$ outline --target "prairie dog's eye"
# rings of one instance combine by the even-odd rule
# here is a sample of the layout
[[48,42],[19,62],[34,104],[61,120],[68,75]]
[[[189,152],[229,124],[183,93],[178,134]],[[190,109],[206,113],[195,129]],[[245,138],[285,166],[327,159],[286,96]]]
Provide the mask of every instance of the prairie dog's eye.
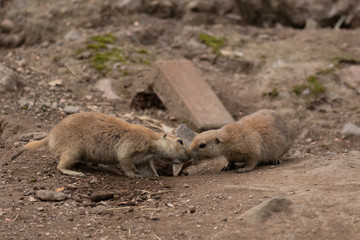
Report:
[[182,145],[183,145],[183,141],[180,139],[176,141],[181,144]]
[[165,134],[164,133],[163,138],[166,138],[167,136],[167,134]]
[[199,148],[205,148],[206,147],[206,143],[201,143],[199,146]]

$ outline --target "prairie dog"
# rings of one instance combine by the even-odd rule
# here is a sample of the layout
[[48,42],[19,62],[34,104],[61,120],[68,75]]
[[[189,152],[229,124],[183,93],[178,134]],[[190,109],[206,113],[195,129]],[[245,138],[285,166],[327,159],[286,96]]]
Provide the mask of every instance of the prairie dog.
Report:
[[222,169],[225,171],[235,169],[236,167],[235,163],[243,163],[245,167],[235,170],[240,173],[251,171],[256,167],[258,163],[265,163],[279,160],[291,147],[297,135],[297,131],[293,125],[276,111],[264,109],[244,117],[237,122],[226,125],[217,130],[211,130],[198,134],[193,140],[189,148],[189,154],[192,159],[209,159],[224,156],[228,161],[228,165]]
[[189,159],[187,152],[182,140],[174,136],[155,132],[143,126],[135,124],[131,124],[117,118],[99,113],[91,112],[84,112],[71,115],[65,118],[52,129],[47,137],[39,141],[34,141],[26,144],[23,150],[13,156],[12,160],[26,150],[33,150],[47,145],[51,151],[55,153],[60,159],[57,169],[64,174],[76,176],[84,176],[83,173],[70,170],[73,165],[78,162],[91,162],[96,163],[119,164],[126,176],[131,177],[141,177],[133,171],[135,163],[149,162],[155,174],[157,174],[151,160],[153,158],[177,159],[185,161]]

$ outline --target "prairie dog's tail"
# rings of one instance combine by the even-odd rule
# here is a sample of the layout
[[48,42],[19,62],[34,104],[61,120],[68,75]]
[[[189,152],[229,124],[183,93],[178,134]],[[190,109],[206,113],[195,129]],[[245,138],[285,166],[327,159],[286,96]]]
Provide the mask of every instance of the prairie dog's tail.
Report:
[[19,156],[24,152],[27,150],[32,150],[40,148],[45,146],[48,142],[48,137],[47,137],[43,139],[38,141],[34,141],[27,144],[19,150],[16,154],[11,157],[11,160],[13,160],[17,158]]
[[25,145],[25,149],[30,150],[37,149],[43,147],[47,144],[49,139],[47,138],[49,137],[47,137],[43,139],[38,141],[33,141]]

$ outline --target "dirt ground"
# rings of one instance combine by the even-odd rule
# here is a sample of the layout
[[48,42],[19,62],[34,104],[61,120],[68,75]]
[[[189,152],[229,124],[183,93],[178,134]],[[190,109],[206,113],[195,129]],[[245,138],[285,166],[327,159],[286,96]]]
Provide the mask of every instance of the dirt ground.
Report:
[[[182,11],[163,1],[148,1],[160,4],[152,8],[123,7],[120,0],[113,4],[97,1],[61,1],[54,3],[42,0],[30,1],[0,1],[1,21],[8,17],[14,24],[10,32],[1,34],[25,36],[19,47],[6,46],[0,47],[0,63],[18,73],[25,85],[18,91],[0,93],[0,239],[246,239],[360,239],[360,138],[356,136],[343,136],[342,129],[346,123],[360,124],[359,78],[348,79],[347,74],[360,63],[360,31],[356,29],[295,29],[278,25],[271,28],[261,28],[240,24],[231,11],[233,5],[227,0],[215,13],[203,6],[191,11],[184,7]],[[210,160],[188,168],[189,176],[131,179],[118,175],[104,167],[100,168],[79,164],[76,169],[86,174],[85,178],[66,176],[56,171],[57,160],[53,154],[46,150],[25,153],[13,161],[9,159],[23,145],[34,137],[26,133],[47,132],[67,114],[64,110],[66,106],[73,106],[82,111],[97,111],[118,116],[132,112],[136,115],[146,115],[175,128],[184,121],[175,117],[171,109],[162,109],[157,105],[144,109],[132,108],[131,101],[134,94],[146,80],[147,74],[155,60],[192,59],[235,120],[263,108],[275,109],[298,123],[301,130],[299,137],[280,165],[263,165],[250,172],[241,174],[219,171],[227,163],[222,159]],[[291,200],[289,208],[274,211],[264,222],[254,222],[242,216],[248,210],[276,196]],[[38,190],[55,190],[66,194],[66,199],[58,202],[42,201],[35,196]],[[220,53],[198,40],[199,33],[226,39]],[[111,100],[96,86],[103,79],[109,79],[117,97]],[[91,197],[102,192],[111,193],[113,198],[95,202]],[[95,56],[105,51],[113,55],[100,65]],[[110,42],[104,42],[104,34],[110,37]],[[229,11],[228,15],[219,13],[222,9]]]

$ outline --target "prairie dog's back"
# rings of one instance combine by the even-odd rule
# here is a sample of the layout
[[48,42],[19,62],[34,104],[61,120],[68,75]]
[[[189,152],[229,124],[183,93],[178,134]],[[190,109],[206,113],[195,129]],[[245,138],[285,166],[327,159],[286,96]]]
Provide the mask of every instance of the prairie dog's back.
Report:
[[285,154],[291,147],[296,137],[297,133],[296,128],[286,119],[282,115],[275,111],[271,110],[265,109],[245,117],[239,120],[237,124],[241,125],[244,130],[250,134],[256,135],[260,145],[261,151],[261,157],[260,161],[268,161],[275,160],[279,158]]

